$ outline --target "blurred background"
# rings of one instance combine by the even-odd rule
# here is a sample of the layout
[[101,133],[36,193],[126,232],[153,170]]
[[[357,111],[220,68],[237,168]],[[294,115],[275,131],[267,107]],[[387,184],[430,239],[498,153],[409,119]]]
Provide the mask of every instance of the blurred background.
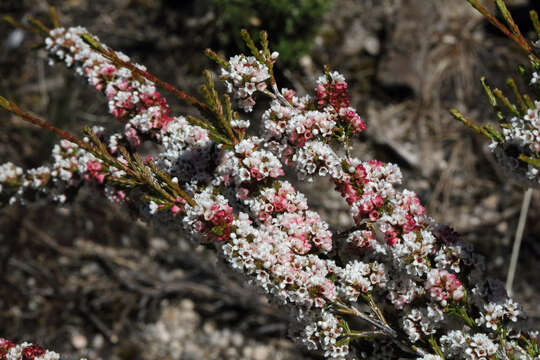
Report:
[[[435,221],[452,225],[485,256],[487,275],[504,280],[524,189],[510,182],[487,149],[487,142],[451,118],[447,109],[455,107],[483,124],[494,118],[478,79],[485,74],[494,86],[504,87],[505,78],[515,75],[516,64],[527,62],[520,50],[496,31],[463,0],[228,0],[1,0],[0,13],[21,20],[29,15],[47,21],[49,4],[57,8],[63,26],[82,25],[107,44],[146,65],[151,72],[188,92],[196,95],[203,68],[217,69],[202,53],[207,46],[229,57],[244,50],[238,34],[241,28],[269,30],[273,48],[281,53],[277,70],[280,86],[296,88],[301,95],[311,92],[324,64],[345,74],[349,82],[352,104],[366,120],[369,128],[355,144],[355,155],[364,159],[377,159],[397,163],[404,172],[405,186],[417,192]],[[213,252],[191,245],[181,234],[141,222],[124,209],[96,196],[90,188],[83,188],[73,203],[61,206],[42,203],[0,208],[0,337],[39,343],[63,354],[98,359],[320,359],[319,355],[297,348],[287,337],[288,315],[227,271],[223,271]],[[45,51],[36,47],[40,39],[1,23],[0,28],[0,93],[58,126],[78,134],[86,124],[114,126],[103,98],[62,65],[48,67]],[[528,325],[540,329],[540,284],[537,280],[540,252],[540,191],[534,192],[514,287],[516,297],[529,315]],[[56,139],[4,112],[0,112],[0,163],[10,161],[27,168],[47,162]],[[324,180],[310,184],[295,182],[307,195],[311,204],[337,231],[352,225],[346,205]],[[531,29],[526,14],[538,1],[508,1],[523,30]],[[169,96],[174,114],[193,111]]]

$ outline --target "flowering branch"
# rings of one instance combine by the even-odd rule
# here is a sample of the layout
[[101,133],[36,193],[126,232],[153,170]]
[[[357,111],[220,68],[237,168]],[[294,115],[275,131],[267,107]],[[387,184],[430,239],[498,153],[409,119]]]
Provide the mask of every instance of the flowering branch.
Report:
[[[366,124],[350,104],[345,77],[328,69],[318,80],[314,96],[297,97],[293,90],[279,88],[272,68],[279,54],[269,51],[267,34],[261,34],[260,50],[246,32],[242,32],[252,56],[239,55],[226,60],[209,50],[207,54],[221,66],[221,76],[231,96],[217,93],[210,72],[205,72],[205,83],[201,88],[205,104],[152,75],[141,66],[132,64],[128,57],[106,47],[82,28],[54,28],[45,41],[51,56],[71,66],[109,99],[109,111],[126,125],[123,134],[105,135],[104,131],[86,130],[87,141],[80,140],[26,113],[4,98],[0,98],[0,105],[27,120],[56,133],[66,140],[53,150],[55,165],[44,170],[47,181],[35,183],[35,188],[63,183],[71,186],[76,174],[101,189],[114,201],[139,203],[142,215],[169,226],[181,225],[190,236],[203,243],[213,244],[231,268],[243,274],[247,280],[278,300],[295,315],[299,342],[322,351],[327,358],[342,359],[357,356],[356,348],[367,354],[385,354],[389,358],[413,355],[420,359],[459,359],[464,353],[471,359],[539,356],[533,337],[526,333],[516,334],[511,325],[521,314],[517,304],[507,297],[490,298],[488,289],[477,276],[470,248],[448,227],[433,225],[415,193],[394,187],[402,181],[399,167],[374,160],[364,161],[349,156],[350,139],[365,130]],[[356,225],[344,238],[335,237],[318,214],[309,209],[306,197],[285,180],[283,165],[292,167],[301,178],[326,177],[347,202]],[[232,99],[246,112],[252,111],[259,94],[273,99],[263,115],[263,137],[246,136],[249,120],[241,120]],[[170,116],[167,102],[155,88],[156,83],[199,109],[204,119]],[[0,166],[0,184],[18,193],[33,185],[12,163]],[[142,160],[133,150],[145,139],[154,142],[162,148],[155,160]],[[142,191],[143,197],[131,198],[122,191],[136,186]],[[506,103],[502,94],[492,91],[493,99]],[[496,139],[497,131],[477,127]],[[392,344],[390,353],[382,351],[386,344]]]
[[[540,187],[540,100],[539,96],[540,76],[540,60],[534,53],[533,48],[527,39],[523,36],[503,0],[496,0],[497,9],[509,27],[501,23],[481,5],[478,0],[468,0],[471,5],[480,12],[494,25],[506,35],[517,43],[528,54],[532,69],[532,73],[523,66],[519,66],[519,72],[528,84],[533,95],[520,92],[515,81],[510,78],[506,82],[511,91],[516,103],[515,105],[500,89],[492,89],[487,83],[486,79],[482,77],[481,82],[490,103],[495,111],[496,118],[501,130],[497,131],[489,125],[480,126],[475,124],[454,108],[450,112],[454,117],[475,131],[485,136],[491,140],[490,150],[495,153],[500,164],[508,171],[513,174],[512,178],[525,186],[536,188]],[[531,10],[530,16],[537,33],[540,39],[540,23],[536,12]]]

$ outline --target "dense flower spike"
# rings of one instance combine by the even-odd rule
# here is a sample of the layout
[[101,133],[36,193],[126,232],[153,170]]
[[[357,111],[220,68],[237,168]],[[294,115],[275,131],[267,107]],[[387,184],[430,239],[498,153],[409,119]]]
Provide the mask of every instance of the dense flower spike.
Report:
[[[88,32],[81,27],[53,29],[45,40],[46,47],[50,54],[62,61],[69,67],[74,66],[77,73],[85,77],[92,86],[104,93],[109,101],[108,105],[110,113],[118,120],[125,124],[125,133],[130,142],[134,145],[140,145],[140,132],[146,133],[150,131],[166,128],[172,120],[169,114],[169,108],[166,101],[156,89],[154,84],[140,77],[135,77],[129,69],[119,67],[102,55],[92,50],[90,46],[80,36]],[[123,54],[115,53],[123,60],[129,63],[129,58]],[[140,69],[145,70],[144,66],[136,65]]]
[[[379,348],[393,343],[393,353],[425,359],[456,359],[464,355],[471,359],[484,359],[505,352],[519,358],[532,359],[539,354],[529,334],[513,332],[510,326],[521,314],[517,305],[510,299],[488,301],[483,283],[476,277],[469,247],[443,227],[435,227],[414,192],[396,188],[402,181],[401,171],[396,165],[373,160],[365,161],[348,156],[350,139],[365,129],[365,123],[352,107],[344,75],[328,71],[318,80],[313,96],[298,97],[294,90],[278,88],[271,68],[278,55],[270,52],[263,39],[263,49],[252,57],[242,55],[220,60],[223,81],[245,111],[252,111],[256,91],[273,99],[263,113],[263,137],[245,136],[249,121],[217,112],[217,121],[210,123],[188,117],[170,115],[168,106],[140,65],[128,69],[93,49],[79,37],[87,32],[83,27],[51,30],[45,44],[52,55],[72,67],[107,97],[111,114],[125,125],[124,133],[108,135],[101,129],[93,129],[85,143],[63,141],[53,149],[53,161],[50,166],[24,171],[10,162],[0,166],[0,198],[10,202],[26,199],[37,193],[65,201],[67,189],[88,182],[114,201],[138,201],[142,198],[130,198],[133,187],[144,193],[143,215],[170,226],[181,224],[194,240],[214,245],[228,264],[291,311],[301,328],[296,333],[298,340],[309,348],[321,350],[328,359],[354,359],[357,341],[364,345],[359,356],[367,358]],[[309,208],[306,197],[284,179],[284,165],[292,167],[301,178],[325,177],[345,199],[356,227],[342,236],[335,236],[327,223]],[[0,360],[55,358],[42,349],[28,344],[18,346],[0,340]],[[143,160],[129,152],[146,139],[160,145],[160,152],[152,159]],[[538,122],[538,110],[526,113],[527,129]],[[231,136],[224,138],[217,128],[224,129]],[[127,56],[116,53],[121,61],[130,62]]]

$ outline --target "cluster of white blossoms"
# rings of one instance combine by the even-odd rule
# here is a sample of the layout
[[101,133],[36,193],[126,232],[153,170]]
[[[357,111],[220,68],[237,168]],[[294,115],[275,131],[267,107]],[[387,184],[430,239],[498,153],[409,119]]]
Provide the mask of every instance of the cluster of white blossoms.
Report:
[[[254,56],[246,56],[242,54],[230,58],[228,62],[228,68],[222,68],[221,73],[221,77],[225,82],[228,93],[233,93],[238,98],[240,106],[247,112],[251,112],[255,103],[253,96],[256,91],[264,91],[267,87],[267,81],[271,76],[266,65],[262,64]],[[272,58],[275,62],[279,54],[276,52],[272,54]]]
[[17,185],[19,177],[23,174],[23,169],[17,166],[10,162],[8,162],[0,165],[0,192],[2,192],[4,186],[12,184]]
[[540,153],[540,101],[535,101],[535,109],[528,109],[527,115],[522,118],[515,117],[511,118],[511,128],[504,128],[502,131],[506,141],[514,142],[522,146],[527,147],[533,152]]
[[346,295],[346,299],[352,302],[356,302],[361,294],[367,294],[373,291],[374,287],[385,287],[387,281],[387,277],[384,264],[375,262],[371,263],[365,263],[358,260],[354,260],[346,264],[345,269],[340,269],[338,275],[340,278],[340,282],[342,285],[340,291]]
[[[515,116],[510,119],[510,126],[502,129],[502,133],[506,142],[509,144],[516,144],[534,154],[540,154],[540,101],[534,101],[535,108],[531,109],[528,109],[527,114],[522,117],[517,117]],[[540,185],[540,173],[537,167],[530,165],[529,166],[526,174],[529,179],[538,182]]]
[[275,178],[285,175],[281,163],[271,152],[261,148],[261,139],[255,137],[242,140],[234,146],[234,152],[230,152],[226,154],[218,172],[223,174],[220,180],[226,183],[232,181],[238,184],[245,182],[256,181],[260,181],[266,178]]
[[120,174],[116,169],[107,167],[94,156],[69,141],[61,140],[59,144],[54,145],[52,152],[52,163],[47,166],[42,166],[24,171],[10,163],[0,165],[0,191],[9,196],[9,203],[24,202],[26,198],[33,198],[37,196],[49,197],[58,202],[65,202],[67,198],[64,193],[67,187],[78,187],[82,180],[95,181],[102,185],[106,176]]
[[403,320],[403,328],[408,337],[411,342],[415,343],[421,339],[436,333],[437,324],[444,319],[444,312],[437,307],[432,306],[428,306],[422,309],[416,308],[411,310]]
[[324,355],[328,358],[341,358],[345,356],[349,353],[349,348],[347,344],[339,345],[335,346],[337,341],[341,335],[340,327],[337,319],[330,312],[322,311],[322,319],[314,323],[307,326],[305,332],[305,339],[304,341],[308,348],[313,350],[316,349],[319,343],[323,343],[327,349]]
[[311,182],[315,176],[324,176],[329,175],[332,177],[338,177],[342,173],[338,156],[332,151],[330,146],[320,141],[309,141],[292,155],[290,159],[296,170],[302,179],[306,179]]
[[160,131],[159,141],[163,146],[163,151],[160,152],[156,160],[160,167],[167,171],[172,176],[176,177],[183,182],[188,182],[194,179],[201,180],[208,180],[209,168],[213,166],[212,144],[207,130],[190,124],[183,116],[175,116],[167,128]]
[[487,360],[495,355],[499,349],[499,345],[496,344],[492,338],[483,333],[479,333],[472,335],[472,336],[460,330],[452,330],[447,335],[443,335],[440,340],[444,353],[448,355],[450,359],[483,360]]
[[479,318],[475,322],[480,326],[484,326],[489,329],[490,328],[495,331],[499,328],[500,324],[505,320],[509,320],[513,322],[516,322],[521,314],[518,304],[511,299],[507,299],[503,304],[499,304],[491,302],[484,305],[484,309],[481,313]]
[[[335,71],[319,78],[315,97],[296,97],[293,90],[269,89],[266,82],[272,77],[271,70],[254,58],[241,55],[231,58],[221,75],[246,111],[251,110],[257,90],[275,98],[264,114],[264,139],[244,135],[249,122],[237,120],[230,124],[241,140],[233,139],[234,145],[226,146],[211,139],[210,131],[189,123],[184,117],[171,117],[164,97],[156,91],[154,85],[95,52],[78,37],[87,31],[81,28],[54,29],[46,42],[51,54],[72,66],[109,99],[110,111],[118,120],[128,123],[123,134],[101,135],[118,161],[127,164],[119,153],[120,146],[135,146],[148,139],[161,147],[161,152],[155,156],[157,166],[171,177],[171,182],[186,189],[191,201],[181,197],[164,200],[155,195],[143,207],[150,217],[166,225],[182,225],[196,241],[214,244],[230,266],[290,309],[302,327],[298,336],[301,343],[324,352],[326,357],[339,360],[355,357],[353,342],[397,342],[421,358],[437,357],[438,345],[449,359],[456,353],[457,345],[445,326],[456,323],[455,312],[469,326],[459,331],[464,340],[461,351],[481,358],[506,340],[497,338],[494,326],[505,327],[520,314],[509,299],[501,310],[497,307],[478,308],[469,298],[486,303],[480,290],[468,293],[464,284],[479,283],[471,279],[472,265],[463,261],[468,250],[447,231],[436,232],[416,193],[394,188],[403,180],[399,168],[376,160],[364,161],[334,151],[336,143],[347,144],[349,139],[365,129],[365,123],[350,106],[345,78]],[[0,167],[0,185],[23,189],[24,175],[27,186],[48,190],[61,181],[38,181],[46,176],[60,179],[65,188],[89,180],[114,201],[134,201],[121,180],[124,174],[68,142],[62,142],[54,151],[54,162],[48,173],[43,167],[21,174],[12,163]],[[357,227],[340,242],[317,213],[309,209],[306,197],[285,181],[282,163],[295,169],[300,177],[326,177],[348,203]],[[523,346],[515,342],[511,351],[523,354]],[[474,317],[485,329],[469,327]],[[350,330],[350,325],[364,327]]]

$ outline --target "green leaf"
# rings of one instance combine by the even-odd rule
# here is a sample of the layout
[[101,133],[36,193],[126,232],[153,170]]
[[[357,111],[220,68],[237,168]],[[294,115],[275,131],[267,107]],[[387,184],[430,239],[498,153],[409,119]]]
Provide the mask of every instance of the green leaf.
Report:
[[228,70],[230,67],[230,65],[227,60],[222,57],[216,53],[212,50],[208,48],[205,51],[206,56],[208,57],[215,62],[220,66]]
[[540,38],[540,22],[538,14],[535,10],[531,10],[530,13],[530,17],[532,22],[538,38]]
[[90,46],[92,48],[100,52],[102,51],[102,45],[95,39],[94,39],[92,35],[88,33],[83,33],[85,34],[81,34],[80,36],[84,42]]
[[488,99],[491,105],[493,106],[497,106],[497,102],[496,98],[493,93],[491,88],[490,87],[487,83],[487,81],[485,77],[482,77],[481,79],[481,83],[488,97]]
[[523,98],[523,97],[519,91],[515,82],[512,78],[508,78],[510,79],[507,79],[506,83],[511,89],[517,101],[521,116],[525,115],[527,112],[528,108]]
[[520,154],[519,157],[520,160],[529,164],[537,168],[540,168],[540,159],[536,158],[532,158],[527,156],[523,154]]
[[12,109],[11,102],[7,99],[1,96],[0,97],[0,106],[9,111],[13,110]]
[[250,50],[252,54],[259,62],[264,63],[265,63],[264,57],[261,55],[259,51],[249,33],[246,29],[242,29],[241,31],[241,35],[246,45]]

